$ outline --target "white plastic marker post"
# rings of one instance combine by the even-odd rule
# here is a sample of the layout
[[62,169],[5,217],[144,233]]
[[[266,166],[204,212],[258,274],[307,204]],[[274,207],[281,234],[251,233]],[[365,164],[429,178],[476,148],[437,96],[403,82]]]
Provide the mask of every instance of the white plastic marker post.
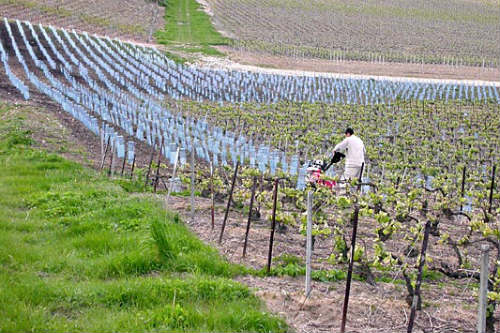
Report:
[[486,333],[486,323],[487,301],[488,286],[489,264],[489,245],[481,245],[481,263],[480,280],[479,303],[478,314],[477,333]]
[[307,196],[307,230],[306,235],[307,233],[306,248],[306,272],[305,291],[305,295],[307,299],[311,291],[311,267],[312,245],[312,207],[313,193],[310,191],[308,191]]
[[173,183],[175,179],[176,172],[178,161],[180,149],[178,146],[176,153],[174,161],[174,166],[173,171],[171,179],[170,177],[169,187],[165,201],[165,206],[167,209],[170,196],[172,189]]

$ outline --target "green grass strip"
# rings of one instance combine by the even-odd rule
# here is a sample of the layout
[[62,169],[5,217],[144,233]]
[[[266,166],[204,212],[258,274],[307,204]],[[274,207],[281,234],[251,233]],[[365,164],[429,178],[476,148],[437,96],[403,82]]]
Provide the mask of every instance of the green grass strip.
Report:
[[177,215],[163,211],[161,202],[129,193],[118,184],[89,169],[55,155],[31,148],[31,132],[25,128],[23,117],[29,117],[31,109],[15,108],[0,104],[0,332],[34,331],[39,332],[140,332],[144,331],[193,332],[282,332],[288,330],[284,321],[263,311],[261,301],[254,296],[247,287],[235,282],[230,278],[247,271],[243,267],[233,265],[222,259],[214,249],[205,245],[188,230]]
[[224,37],[214,29],[209,17],[195,0],[167,0],[165,3],[165,17],[166,25],[164,30],[158,31],[154,34],[158,43],[179,48],[186,52],[193,53],[197,52],[208,55],[223,55],[218,51],[210,46],[219,45],[228,45],[228,39]]

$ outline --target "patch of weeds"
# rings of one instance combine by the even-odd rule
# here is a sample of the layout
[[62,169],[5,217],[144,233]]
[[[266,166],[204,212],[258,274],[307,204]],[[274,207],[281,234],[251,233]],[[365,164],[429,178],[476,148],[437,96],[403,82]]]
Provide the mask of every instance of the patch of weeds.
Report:
[[[331,269],[333,270],[318,270],[312,271],[311,276],[313,280],[324,282],[334,282],[342,280],[345,280],[347,277],[347,272],[338,270]],[[360,280],[359,276],[355,274],[353,274],[353,279],[358,280]]]
[[[190,197],[191,195],[191,190],[189,189],[187,189],[180,192],[172,192],[171,194],[172,196],[185,197]],[[194,195],[198,197],[201,196],[201,192],[200,191],[196,191],[195,190]]]
[[378,282],[394,284],[405,285],[405,281],[401,279],[394,279],[393,277],[386,275],[380,275],[382,276],[377,276],[375,280]]
[[11,132],[7,139],[6,144],[7,148],[12,148],[18,146],[29,146],[33,144],[33,140],[31,136],[32,133],[31,130],[18,130],[20,131],[15,131]]
[[293,264],[301,265],[304,263],[303,262],[302,258],[286,253],[283,254],[275,258],[276,261],[280,262],[284,265]]
[[247,272],[245,268],[239,265],[233,265],[220,257],[216,250],[204,244],[193,236],[183,223],[176,222],[175,217],[171,215],[166,219],[157,219],[152,221],[151,230],[158,250],[167,267],[172,271],[214,275],[219,276],[230,277]]
[[422,276],[423,280],[438,281],[443,279],[444,277],[444,276],[441,272],[434,270],[429,270],[425,265],[422,274]]
[[165,51],[163,51],[164,53],[168,58],[176,63],[185,64],[187,61],[188,60],[179,55],[175,54],[171,52]]
[[183,52],[193,53],[200,53],[213,56],[218,56],[223,54],[211,46],[218,45],[227,45],[229,40],[216,31],[212,24],[208,15],[200,8],[200,4],[194,0],[170,0],[165,3],[165,16],[166,24],[165,29],[156,32],[155,37],[158,43],[171,46],[178,49],[182,49]]

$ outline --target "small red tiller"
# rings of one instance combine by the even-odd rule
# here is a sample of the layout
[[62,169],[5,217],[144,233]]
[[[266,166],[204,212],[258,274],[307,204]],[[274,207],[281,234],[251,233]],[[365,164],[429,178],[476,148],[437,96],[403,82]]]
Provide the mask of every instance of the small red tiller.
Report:
[[333,164],[337,163],[346,156],[339,152],[335,152],[335,153],[329,163],[322,160],[313,160],[308,162],[306,177],[306,183],[310,185],[315,189],[318,185],[323,186],[333,190],[337,184],[337,182],[333,180],[328,180],[321,177]]

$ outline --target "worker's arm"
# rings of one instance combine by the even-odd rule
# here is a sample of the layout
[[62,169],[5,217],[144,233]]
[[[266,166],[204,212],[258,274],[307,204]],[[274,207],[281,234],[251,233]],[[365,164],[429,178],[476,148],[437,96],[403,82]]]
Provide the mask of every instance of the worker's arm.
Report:
[[334,147],[333,152],[336,153],[334,152],[345,150],[347,147],[348,142],[348,138],[345,138],[345,139]]

